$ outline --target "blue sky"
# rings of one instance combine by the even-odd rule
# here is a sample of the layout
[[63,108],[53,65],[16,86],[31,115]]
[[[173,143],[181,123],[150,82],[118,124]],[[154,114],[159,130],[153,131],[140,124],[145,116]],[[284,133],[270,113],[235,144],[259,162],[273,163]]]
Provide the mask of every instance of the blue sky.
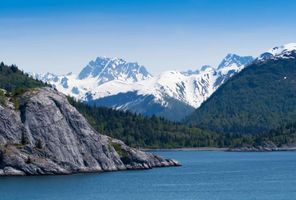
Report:
[[67,73],[71,71],[77,73],[91,60],[99,56],[120,57],[130,61],[136,61],[147,67],[151,73],[157,74],[164,70],[175,69],[179,70],[196,69],[205,64],[216,66],[227,53],[236,53],[242,55],[251,55],[256,56],[260,53],[274,46],[296,41],[296,28],[295,24],[296,14],[296,0],[290,0],[150,0],[35,0],[0,0],[0,60],[8,64],[16,64],[25,71],[44,72],[53,72],[59,74]]

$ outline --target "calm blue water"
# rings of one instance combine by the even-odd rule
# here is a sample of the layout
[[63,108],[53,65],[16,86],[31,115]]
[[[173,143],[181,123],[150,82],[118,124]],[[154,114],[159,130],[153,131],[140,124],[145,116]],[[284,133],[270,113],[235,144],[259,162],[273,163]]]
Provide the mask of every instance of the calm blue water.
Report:
[[44,200],[48,199],[65,200],[95,200],[99,199],[122,200],[172,200],[176,199],[185,200],[289,200],[296,199],[296,152],[252,153],[208,152],[187,151],[181,152],[168,151],[166,152],[156,152],[166,157],[174,158],[182,162],[183,166],[176,168],[161,168],[144,171],[128,171],[111,173],[62,176],[32,177],[0,177],[0,200]]

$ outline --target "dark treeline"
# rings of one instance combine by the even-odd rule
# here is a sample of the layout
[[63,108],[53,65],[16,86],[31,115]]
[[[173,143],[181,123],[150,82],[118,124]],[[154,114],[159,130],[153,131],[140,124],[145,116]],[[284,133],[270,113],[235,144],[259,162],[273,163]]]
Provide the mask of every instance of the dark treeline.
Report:
[[278,147],[281,147],[285,145],[291,144],[295,144],[296,142],[296,122],[292,123],[289,123],[285,125],[281,125],[281,126],[268,132],[262,134],[250,135],[238,136],[233,138],[232,147],[238,147],[251,146],[255,147],[260,146],[264,146],[264,144],[272,142],[274,144]]
[[153,116],[151,117],[147,117],[142,115],[129,112],[120,111],[109,108],[97,107],[93,107],[80,102],[75,101],[73,98],[69,98],[70,103],[82,114],[86,117],[90,124],[99,132],[122,140],[129,145],[136,147],[153,148],[166,148],[189,147],[221,146],[224,146],[223,142],[219,134],[193,127],[186,126],[176,122],[172,122],[160,117]]
[[256,134],[238,135],[221,134],[189,126],[179,123],[169,121],[159,117],[148,117],[138,114],[127,112],[114,110],[110,108],[96,107],[92,107],[83,103],[73,100],[73,98],[68,98],[71,104],[78,109],[78,111],[84,115],[92,126],[99,132],[122,140],[131,146],[147,148],[168,148],[191,147],[218,147],[231,148],[247,146],[260,146],[267,142],[271,142],[279,147],[283,145],[296,142],[296,123],[291,123],[265,133]]
[[29,77],[29,75],[18,69],[18,67],[14,65],[8,66],[1,62],[0,65],[0,87],[8,92],[12,93],[14,95],[20,94],[27,90],[27,89],[45,86],[49,86],[48,85],[42,82]]

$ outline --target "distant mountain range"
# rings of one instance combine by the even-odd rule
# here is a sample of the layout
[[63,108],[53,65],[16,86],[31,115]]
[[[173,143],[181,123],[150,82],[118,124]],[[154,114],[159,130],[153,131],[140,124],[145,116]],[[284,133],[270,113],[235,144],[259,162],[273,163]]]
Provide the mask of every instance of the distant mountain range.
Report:
[[206,128],[216,132],[232,134],[257,134],[267,132],[272,129],[275,129],[286,124],[295,123],[296,115],[296,43],[289,44],[274,48],[260,55],[254,62],[224,84],[186,120],[188,124],[195,125],[202,128]]
[[182,119],[187,115],[191,113],[197,108],[218,88],[227,80],[232,76],[240,71],[254,60],[252,56],[239,56],[235,54],[228,54],[217,67],[213,67],[206,65],[197,70],[179,71],[166,71],[156,76],[152,76],[145,67],[136,63],[128,62],[118,58],[99,57],[93,61],[90,61],[88,65],[77,75],[70,73],[66,75],[57,75],[49,73],[45,74],[33,74],[34,77],[45,82],[49,83],[65,94],[72,96],[91,105],[104,106],[122,110],[126,110],[150,116],[155,115],[178,121]]

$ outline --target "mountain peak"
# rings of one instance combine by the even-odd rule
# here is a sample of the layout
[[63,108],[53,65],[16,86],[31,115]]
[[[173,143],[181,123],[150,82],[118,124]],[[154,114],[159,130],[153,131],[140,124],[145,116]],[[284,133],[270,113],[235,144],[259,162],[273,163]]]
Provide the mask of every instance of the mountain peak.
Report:
[[219,65],[218,68],[218,70],[224,68],[232,66],[238,67],[243,66],[245,66],[251,63],[254,59],[252,56],[240,56],[236,54],[230,53],[226,55],[226,56]]
[[[124,59],[116,57],[110,57],[102,56],[98,56],[95,60],[94,62],[104,62],[104,61],[106,62],[111,61],[117,63],[126,63],[126,61]],[[92,60],[91,62],[93,62]]]
[[147,78],[151,77],[151,75],[146,69],[144,66],[142,66],[135,62],[128,62],[120,58],[98,57],[94,60],[89,62],[89,64],[79,73],[78,78],[79,80],[90,78],[97,78],[98,80],[98,84],[102,84],[109,81],[114,80],[120,80],[125,81],[134,82],[147,79]]
[[277,47],[275,47],[269,50],[269,52],[273,54],[274,55],[278,55],[283,53],[292,51],[296,50],[296,43],[290,43]]
[[295,52],[296,50],[296,43],[289,43],[287,44],[275,47],[271,49],[270,49],[259,56],[258,59],[260,61],[264,61],[268,59],[275,58],[286,58],[290,56],[292,52]]

